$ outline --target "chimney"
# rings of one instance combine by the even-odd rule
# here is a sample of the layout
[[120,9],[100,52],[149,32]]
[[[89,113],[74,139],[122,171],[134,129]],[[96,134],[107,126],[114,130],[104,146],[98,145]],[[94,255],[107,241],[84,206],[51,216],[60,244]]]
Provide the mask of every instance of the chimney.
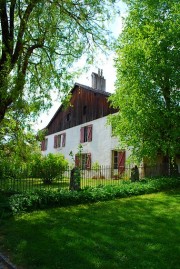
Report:
[[98,69],[98,74],[93,72],[91,76],[92,76],[92,88],[98,90],[102,91],[106,91],[106,81],[103,76],[103,71],[102,69]]

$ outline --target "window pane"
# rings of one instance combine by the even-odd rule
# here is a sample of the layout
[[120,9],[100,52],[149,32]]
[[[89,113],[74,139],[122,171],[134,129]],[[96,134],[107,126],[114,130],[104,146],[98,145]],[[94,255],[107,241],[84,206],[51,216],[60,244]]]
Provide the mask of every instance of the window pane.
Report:
[[86,166],[87,154],[82,154],[81,161],[81,167],[84,171],[86,168]]
[[57,146],[60,147],[61,145],[61,135],[58,135],[58,137]]
[[88,106],[84,106],[83,109],[83,115],[86,115],[87,107]]
[[113,151],[113,159],[114,169],[117,169],[118,167],[118,152],[117,151]]
[[47,150],[48,144],[48,139],[46,137],[45,142],[45,150]]
[[88,127],[84,127],[84,142],[87,142],[88,140]]

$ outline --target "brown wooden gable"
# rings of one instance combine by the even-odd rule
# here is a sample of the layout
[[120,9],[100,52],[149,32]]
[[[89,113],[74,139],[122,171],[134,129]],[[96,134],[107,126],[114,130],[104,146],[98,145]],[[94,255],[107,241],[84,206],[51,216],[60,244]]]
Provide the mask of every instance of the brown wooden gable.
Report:
[[72,96],[70,102],[70,106],[65,110],[62,105],[55,114],[46,128],[47,128],[47,135],[49,135],[84,123],[103,117],[116,112],[116,110],[111,107],[108,102],[108,97],[110,94],[106,92],[102,92],[80,84],[75,84],[75,85],[71,92]]

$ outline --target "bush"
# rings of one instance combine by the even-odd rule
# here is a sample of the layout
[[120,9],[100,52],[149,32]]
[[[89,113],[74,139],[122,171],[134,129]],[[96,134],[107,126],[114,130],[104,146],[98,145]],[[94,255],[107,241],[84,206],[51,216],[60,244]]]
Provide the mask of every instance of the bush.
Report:
[[71,191],[60,189],[56,191],[50,190],[38,190],[32,193],[18,194],[11,196],[9,202],[11,210],[14,214],[25,211],[30,211],[49,207],[62,206],[90,203],[93,202],[111,200],[111,199],[129,197],[135,195],[147,194],[160,191],[171,189],[180,186],[180,179],[171,178],[164,178],[160,179],[148,180],[143,180],[143,182],[132,183],[130,182],[125,182],[118,186],[113,185],[109,186],[101,186],[94,188],[87,188],[83,190],[79,191]]
[[24,173],[26,177],[26,170],[27,172],[26,165],[16,161],[13,162],[5,158],[0,160],[0,179],[2,180],[11,179],[16,178],[14,179],[19,179],[24,177]]
[[35,154],[31,164],[31,177],[36,178],[41,178],[45,184],[51,184],[54,178],[59,177],[61,178],[68,164],[63,155],[59,154],[54,154],[50,153],[49,155],[43,156],[39,154]]

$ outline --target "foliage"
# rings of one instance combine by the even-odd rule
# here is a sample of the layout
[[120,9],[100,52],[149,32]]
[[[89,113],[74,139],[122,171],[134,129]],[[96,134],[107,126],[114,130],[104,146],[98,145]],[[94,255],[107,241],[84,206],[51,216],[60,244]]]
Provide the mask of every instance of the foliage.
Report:
[[1,179],[10,178],[18,179],[23,177],[23,171],[28,167],[28,163],[31,163],[32,159],[35,154],[40,154],[40,148],[38,140],[41,140],[44,135],[43,132],[39,132],[38,136],[34,134],[30,128],[27,128],[28,126],[23,125],[23,123],[13,117],[9,117],[9,120],[5,119],[1,122],[0,131],[0,175]]
[[1,103],[0,110],[0,123],[6,115],[17,113],[26,117],[33,116],[41,111],[39,110],[50,106],[52,93],[67,93],[68,89],[73,77],[79,71],[72,72],[73,64],[77,62],[83,55],[87,63],[91,63],[96,49],[101,47],[102,50],[109,47],[111,39],[109,31],[107,31],[107,21],[114,17],[115,11],[115,1],[110,0],[96,1],[79,1],[75,0],[65,1],[54,0],[50,1],[38,0],[4,0],[0,2],[0,16],[1,20],[0,29],[0,96]]
[[79,166],[76,162],[76,157],[77,155],[80,161],[81,164],[81,162],[83,147],[80,143],[78,146],[78,151],[76,155],[71,151],[69,154],[69,155],[71,158],[74,164],[74,166],[71,171],[70,184],[70,185],[69,189],[73,191],[75,190],[79,190],[80,189],[81,175],[81,168]]
[[0,132],[0,163],[7,163],[7,165],[19,165],[21,166],[30,161],[31,159],[32,154],[41,152],[40,151],[40,149],[38,140],[42,139],[43,135],[44,134],[39,132],[38,136],[34,134],[30,128],[26,128],[29,126],[23,126],[23,123],[16,119],[10,116],[8,120],[4,119],[1,123]]
[[101,168],[100,164],[96,161],[97,162],[92,163],[92,169],[95,173],[93,177],[91,178],[96,179],[103,179],[104,177],[102,174]]
[[92,170],[99,171],[100,170],[100,166],[98,162],[96,161],[97,162],[92,163]]
[[49,154],[46,156],[42,156],[41,153],[36,152],[36,153],[30,155],[28,161],[23,163],[20,161],[12,160],[10,161],[6,158],[0,160],[0,176],[2,186],[6,187],[6,188],[14,190],[16,189],[20,190],[26,186],[30,187],[30,181],[32,185],[32,182],[30,179],[34,178],[36,183],[36,179],[42,179],[43,183],[47,184],[51,184],[54,179],[60,179],[67,168],[68,163],[65,159],[63,155],[59,154]]
[[62,154],[55,154],[49,153],[48,155],[44,156],[43,156],[40,154],[35,154],[33,158],[32,157],[31,168],[31,177],[36,178],[41,178],[45,184],[51,184],[54,178],[55,179],[57,177],[62,177],[62,175],[66,168],[68,164],[68,162],[67,162]]
[[10,194],[5,193],[1,192],[0,193],[0,222],[8,217],[10,217],[12,214],[12,212],[9,205],[9,200]]
[[[82,144],[79,144],[77,150],[77,154],[75,154],[71,151],[70,151],[69,155],[71,158],[74,164],[76,165],[75,162],[75,156],[76,156],[80,157],[78,158],[81,159],[82,151],[83,153],[83,148]],[[80,162],[81,164],[81,161]]]
[[112,103],[113,107],[121,109],[118,113],[111,118],[114,134],[118,136],[122,147],[131,148],[134,154],[140,161],[143,157],[148,158],[153,158],[159,153],[169,157],[174,157],[180,150],[179,138],[180,130],[180,111],[179,107],[180,101],[180,68],[179,64],[180,30],[179,26],[180,22],[179,12],[180,8],[180,2],[176,0],[161,0],[157,1],[151,0],[125,0],[129,9],[129,13],[124,22],[124,28],[122,33],[119,37],[116,48],[116,54],[115,65],[117,70],[116,91],[110,99]]
[[14,214],[25,211],[29,211],[42,208],[58,206],[63,206],[79,204],[83,203],[83,204],[87,203],[110,200],[117,198],[129,197],[134,195],[138,195],[151,193],[159,191],[166,190],[178,187],[180,182],[179,179],[172,178],[160,178],[162,179],[150,180],[143,180],[145,181],[135,183],[125,182],[118,186],[101,186],[94,188],[88,188],[80,191],[76,191],[72,192],[62,189],[56,191],[50,190],[37,190],[30,193],[18,194],[11,196],[10,201],[9,201],[11,209]]
[[12,162],[6,158],[0,160],[0,180],[2,181],[7,180],[9,179],[10,181],[15,179],[19,179],[23,177],[23,165],[18,162]]

